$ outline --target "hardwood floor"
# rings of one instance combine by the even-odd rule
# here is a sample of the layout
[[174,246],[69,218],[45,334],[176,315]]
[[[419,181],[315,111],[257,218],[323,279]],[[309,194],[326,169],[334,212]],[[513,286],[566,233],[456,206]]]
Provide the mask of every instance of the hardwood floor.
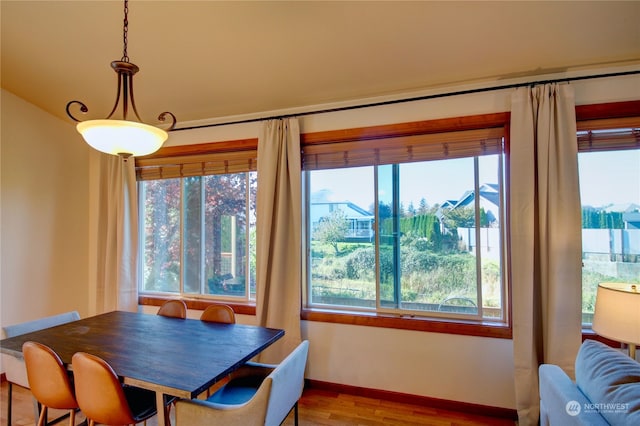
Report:
[[[306,389],[299,403],[300,426],[331,425],[343,426],[396,425],[407,426],[418,425],[449,426],[491,426],[514,425],[513,421],[442,410],[434,408],[386,401],[382,400],[312,389]],[[12,415],[13,425],[35,425],[32,397],[28,390],[13,386],[13,406]],[[1,387],[0,425],[6,425],[7,397],[8,384],[4,381]],[[292,412],[283,424],[288,426],[294,424]],[[63,412],[57,410],[52,410],[49,418],[53,418]],[[154,418],[146,423],[150,426],[158,426]],[[80,414],[77,418],[76,425],[85,418]],[[68,421],[57,424],[67,425]]]

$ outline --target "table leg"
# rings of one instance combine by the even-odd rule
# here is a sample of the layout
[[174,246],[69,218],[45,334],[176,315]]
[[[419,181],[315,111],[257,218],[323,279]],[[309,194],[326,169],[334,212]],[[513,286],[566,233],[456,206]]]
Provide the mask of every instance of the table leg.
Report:
[[170,425],[167,407],[165,405],[164,396],[162,392],[156,391],[157,416],[157,422],[158,426],[170,426]]
[[12,414],[12,382],[8,382],[8,390],[7,411],[7,426],[11,426]]

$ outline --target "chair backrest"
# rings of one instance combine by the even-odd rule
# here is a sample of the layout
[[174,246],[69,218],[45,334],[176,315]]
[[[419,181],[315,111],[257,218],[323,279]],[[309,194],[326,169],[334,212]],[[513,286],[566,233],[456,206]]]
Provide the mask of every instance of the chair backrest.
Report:
[[160,308],[157,313],[159,315],[169,317],[186,319],[187,309],[186,303],[182,300],[177,299],[173,299],[165,302]]
[[[81,315],[76,311],[72,311],[61,314],[42,318],[14,325],[2,327],[7,338],[16,336],[74,321],[79,320]],[[2,365],[5,371],[7,381],[29,389],[27,374],[23,358],[17,358],[13,356],[2,353]]]
[[51,327],[70,322],[75,321],[80,319],[80,315],[76,310],[64,313],[46,317],[10,326],[3,327],[6,337],[8,338]]
[[293,351],[267,376],[272,379],[271,393],[269,399],[265,424],[267,426],[279,426],[287,416],[291,409],[301,397],[304,385],[304,375],[308,353],[309,343],[306,339]]
[[206,308],[201,315],[200,319],[203,321],[212,322],[227,323],[232,324],[236,322],[235,318],[235,314],[232,308],[227,305],[218,304],[214,305],[211,305]]
[[72,363],[77,401],[80,408],[87,418],[97,423],[113,425],[128,425],[136,423],[128,403],[123,389],[118,377],[109,364],[99,357],[78,351],[72,358]]
[[50,408],[61,409],[74,409],[78,407],[74,394],[67,370],[57,354],[52,349],[45,345],[35,342],[28,341],[23,344],[22,350],[27,372],[29,386],[36,399],[43,405]]

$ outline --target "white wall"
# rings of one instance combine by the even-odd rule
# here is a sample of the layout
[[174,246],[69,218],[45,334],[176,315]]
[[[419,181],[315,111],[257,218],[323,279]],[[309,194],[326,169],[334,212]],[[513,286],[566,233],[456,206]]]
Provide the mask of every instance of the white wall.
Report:
[[[515,409],[513,353],[512,340],[465,336],[304,321],[302,325],[303,337],[311,340],[307,377],[315,380],[499,407]],[[311,132],[497,112],[510,111],[510,89],[489,92],[331,113],[319,114],[300,117],[301,132]],[[640,75],[571,82],[575,89],[577,105],[640,99]],[[175,132],[169,137],[168,145],[179,145],[257,137],[260,123],[248,123]],[[589,71],[594,74],[625,70],[603,69]],[[573,77],[572,75],[542,76],[538,79]],[[504,85],[521,81],[495,81],[493,86]],[[472,87],[455,87],[441,92],[465,90]],[[252,322],[240,316],[239,322]]]
[[72,125],[56,118],[6,91],[1,91],[1,209],[0,234],[1,238],[0,273],[0,325],[4,326],[76,309],[83,316],[87,316],[88,296],[87,270],[88,224],[88,148]]

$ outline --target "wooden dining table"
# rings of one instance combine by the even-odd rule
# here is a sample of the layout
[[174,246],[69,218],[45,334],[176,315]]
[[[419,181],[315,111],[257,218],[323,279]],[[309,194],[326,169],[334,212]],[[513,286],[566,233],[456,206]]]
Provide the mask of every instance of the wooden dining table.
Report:
[[70,369],[73,353],[85,352],[99,356],[109,363],[126,384],[155,391],[158,411],[158,425],[166,424],[164,394],[192,400],[285,335],[283,330],[248,325],[213,323],[198,320],[173,318],[150,314],[115,311],[6,339],[0,341],[0,352],[21,358],[23,342],[34,341],[50,346]]

